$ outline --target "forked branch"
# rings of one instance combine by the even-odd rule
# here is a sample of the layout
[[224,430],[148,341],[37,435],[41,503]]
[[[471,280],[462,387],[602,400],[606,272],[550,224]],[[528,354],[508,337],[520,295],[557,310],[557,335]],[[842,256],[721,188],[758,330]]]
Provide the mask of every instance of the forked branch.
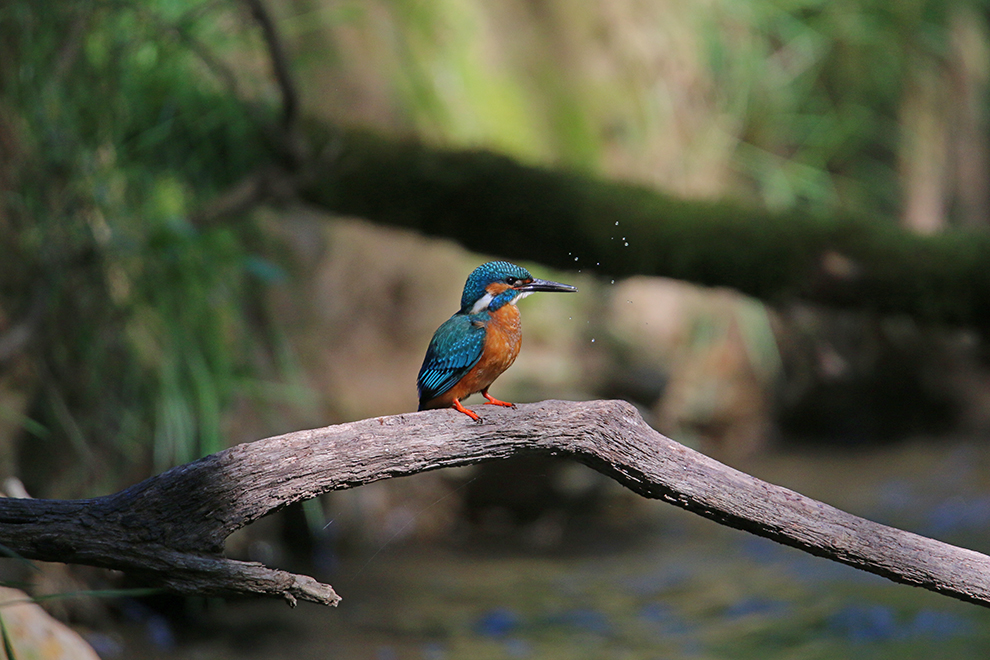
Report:
[[223,541],[234,531],[289,504],[332,491],[439,468],[467,465],[533,451],[577,459],[643,496],[660,499],[725,524],[910,585],[919,586],[966,601],[990,606],[990,557],[860,518],[738,471],[668,439],[648,426],[632,406],[618,401],[565,402],[547,401],[511,409],[485,409],[485,424],[475,425],[462,415],[443,410],[389,416],[294,433],[242,444],[168,471],[115,494],[85,501],[0,499],[0,544],[26,558],[103,566],[141,575],[149,582],[187,593],[280,595],[293,604],[300,599],[334,606],[340,599],[331,587],[311,578],[223,557]]

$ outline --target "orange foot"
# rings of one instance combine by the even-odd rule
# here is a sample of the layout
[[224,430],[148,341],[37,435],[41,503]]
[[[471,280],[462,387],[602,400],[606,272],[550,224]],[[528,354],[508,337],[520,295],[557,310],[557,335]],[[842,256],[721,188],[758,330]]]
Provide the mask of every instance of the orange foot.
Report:
[[462,406],[458,399],[454,398],[453,401],[453,408],[458,411],[467,415],[472,418],[475,422],[479,423],[483,423],[483,421],[479,415],[468,409]]
[[507,402],[496,399],[488,394],[487,388],[481,392],[484,398],[487,399],[487,404],[495,405],[505,407],[515,408],[516,407],[514,403]]

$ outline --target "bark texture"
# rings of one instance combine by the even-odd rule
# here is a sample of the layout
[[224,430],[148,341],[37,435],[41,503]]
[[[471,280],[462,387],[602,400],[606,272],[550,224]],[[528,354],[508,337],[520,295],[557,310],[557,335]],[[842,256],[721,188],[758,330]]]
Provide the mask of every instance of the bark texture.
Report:
[[484,405],[482,425],[452,410],[435,410],[370,419],[317,429],[300,431],[239,445],[168,471],[114,494],[89,500],[0,499],[0,544],[26,558],[111,567],[141,575],[149,582],[187,593],[280,595],[293,604],[300,599],[334,606],[340,599],[330,586],[307,577],[223,557],[223,541],[234,531],[291,503],[383,479],[504,458],[528,451],[575,458],[645,497],[660,499],[719,522],[910,585],[919,586],[966,601],[990,606],[990,557],[861,518],[735,470],[663,436],[648,426],[630,404],[616,401],[565,402],[548,401],[505,409]]

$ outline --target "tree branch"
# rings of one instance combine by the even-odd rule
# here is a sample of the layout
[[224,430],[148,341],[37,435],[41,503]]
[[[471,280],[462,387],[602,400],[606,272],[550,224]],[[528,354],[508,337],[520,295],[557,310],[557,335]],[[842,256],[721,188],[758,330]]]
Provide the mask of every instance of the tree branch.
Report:
[[787,489],[761,481],[670,440],[649,427],[630,404],[614,401],[569,402],[547,401],[510,410],[485,408],[485,424],[477,425],[447,409],[383,417],[283,435],[236,446],[166,472],[117,493],[89,500],[0,499],[0,544],[26,558],[86,564],[123,570],[180,592],[203,594],[264,594],[334,605],[340,600],[332,588],[312,578],[222,557],[224,540],[232,532],[287,505],[331,491],[445,467],[462,466],[533,451],[577,459],[645,497],[660,499],[708,518],[900,582],[986,606],[990,605],[990,557],[860,518]]
[[283,126],[289,134],[294,131],[299,109],[299,97],[293,77],[285,47],[272,17],[265,7],[263,0],[244,0],[248,7],[254,19],[260,27],[267,47],[275,79],[282,95],[283,117]]
[[[506,156],[480,150],[449,150],[352,131],[343,131],[313,120],[304,129],[314,155],[331,139],[338,144],[333,160],[308,164],[310,174],[300,185],[301,198],[324,209],[457,240],[470,250],[572,270],[579,269],[605,277],[643,275],[670,277],[709,286],[727,286],[771,303],[796,299],[833,306],[907,315],[917,320],[990,328],[990,232],[956,230],[924,237],[897,227],[894,219],[812,215],[801,211],[778,213],[734,202],[680,199],[640,185],[606,180],[578,172],[526,165]],[[478,231],[478,227],[498,227],[498,231]]]

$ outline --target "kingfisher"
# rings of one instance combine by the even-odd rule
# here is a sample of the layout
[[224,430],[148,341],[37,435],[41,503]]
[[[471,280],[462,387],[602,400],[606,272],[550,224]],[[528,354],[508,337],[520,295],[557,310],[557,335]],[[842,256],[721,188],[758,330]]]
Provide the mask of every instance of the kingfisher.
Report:
[[512,408],[514,404],[496,399],[488,393],[489,386],[516,360],[521,344],[521,323],[517,303],[534,292],[577,292],[574,286],[535,278],[525,268],[503,261],[492,261],[477,267],[467,278],[462,295],[460,309],[437,329],[430,343],[418,376],[419,410],[451,407],[480,423],[480,416],[462,405],[461,400],[479,391],[489,404]]

